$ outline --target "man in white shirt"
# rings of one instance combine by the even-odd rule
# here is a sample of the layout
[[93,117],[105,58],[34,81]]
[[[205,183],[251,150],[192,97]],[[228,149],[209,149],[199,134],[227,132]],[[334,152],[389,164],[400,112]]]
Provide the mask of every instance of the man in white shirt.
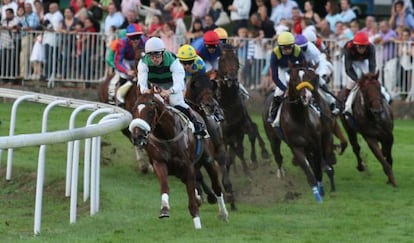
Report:
[[232,5],[228,6],[228,10],[230,11],[230,19],[232,20],[233,24],[233,31],[234,35],[237,35],[238,31],[239,28],[243,27],[247,28],[248,26],[249,15],[251,7],[251,0],[233,0],[233,1]]
[[116,8],[115,4],[112,2],[110,2],[108,6],[108,14],[106,18],[105,17],[104,28],[104,33],[106,34],[110,34],[110,29],[112,26],[116,28],[117,29],[124,23],[125,19],[121,12],[119,12]]

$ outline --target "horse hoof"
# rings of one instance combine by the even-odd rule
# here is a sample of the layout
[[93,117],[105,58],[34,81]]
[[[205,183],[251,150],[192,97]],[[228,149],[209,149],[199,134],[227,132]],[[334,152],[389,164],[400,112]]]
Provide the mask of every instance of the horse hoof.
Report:
[[209,204],[213,204],[217,203],[217,199],[215,195],[211,194],[210,193],[207,197],[207,201]]
[[163,207],[160,212],[159,218],[161,219],[164,218],[168,218],[170,217],[169,213],[169,209],[167,207]]
[[358,171],[362,172],[365,171],[365,167],[363,165],[359,165],[356,167]]

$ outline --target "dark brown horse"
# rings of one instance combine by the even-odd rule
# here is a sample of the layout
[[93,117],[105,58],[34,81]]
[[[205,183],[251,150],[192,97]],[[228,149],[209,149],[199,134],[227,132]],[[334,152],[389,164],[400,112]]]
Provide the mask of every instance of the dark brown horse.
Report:
[[295,67],[290,65],[290,77],[287,91],[287,96],[283,101],[281,105],[280,116],[280,127],[273,128],[267,121],[268,111],[273,94],[270,94],[266,100],[265,107],[262,118],[265,126],[265,130],[271,143],[273,153],[278,166],[278,173],[283,175],[284,171],[282,167],[283,159],[280,150],[281,141],[284,140],[291,150],[293,155],[293,163],[300,166],[306,176],[315,198],[318,202],[322,202],[323,191],[322,180],[322,171],[325,170],[330,178],[331,186],[331,190],[335,190],[335,186],[333,178],[333,169],[332,165],[335,161],[335,156],[333,153],[332,129],[323,120],[328,120],[327,117],[320,117],[320,113],[329,112],[329,107],[323,105],[319,112],[310,107],[312,100],[317,93],[315,89],[318,83],[318,77],[312,69],[300,67]]
[[[214,113],[215,114],[219,108],[219,103],[215,100],[213,93],[213,84],[209,77],[204,73],[197,73],[192,75],[191,80],[187,84],[186,94],[185,96],[187,101],[195,111],[197,111],[203,118],[205,122],[214,147],[214,158],[220,165],[222,177],[222,182],[226,192],[226,198],[231,205],[231,210],[236,210],[235,201],[233,193],[232,185],[228,171],[229,168],[226,156],[226,150],[223,137],[222,127],[222,123],[216,122]],[[211,198],[211,193],[209,193],[210,188],[203,186],[206,192]],[[202,179],[200,182],[203,183]]]
[[208,173],[219,205],[219,215],[223,220],[227,221],[228,213],[224,203],[223,195],[218,176],[218,171],[217,164],[213,158],[213,151],[214,147],[209,138],[196,138],[193,133],[189,121],[185,116],[175,109],[171,107],[167,107],[157,95],[151,94],[143,94],[138,97],[134,111],[134,119],[131,123],[129,128],[132,134],[134,145],[145,149],[149,157],[161,186],[161,205],[160,218],[169,217],[169,194],[168,175],[175,175],[186,185],[189,211],[193,219],[195,228],[197,229],[201,228],[201,224],[199,214],[199,202],[196,198],[196,167],[204,166]]
[[258,167],[255,142],[257,138],[261,149],[262,158],[267,159],[269,155],[265,147],[264,142],[259,133],[257,126],[253,121],[247,111],[246,104],[241,96],[238,78],[239,62],[234,49],[232,46],[227,45],[221,48],[222,52],[219,62],[219,68],[217,74],[217,91],[216,98],[224,112],[225,122],[224,120],[223,127],[224,141],[228,148],[229,163],[231,165],[234,161],[236,155],[241,160],[244,172],[248,175],[248,167],[244,155],[243,139],[247,133],[251,147],[250,159],[254,167]]
[[367,73],[362,75],[358,82],[359,89],[355,97],[352,107],[353,112],[352,116],[342,116],[341,119],[358,162],[357,168],[360,172],[365,170],[365,165],[361,157],[359,144],[357,138],[358,133],[362,136],[375,156],[381,164],[384,172],[388,178],[388,183],[396,187],[396,182],[394,177],[392,168],[393,160],[392,156],[393,136],[393,115],[390,105],[382,98],[381,91],[381,85],[378,80],[379,73]]

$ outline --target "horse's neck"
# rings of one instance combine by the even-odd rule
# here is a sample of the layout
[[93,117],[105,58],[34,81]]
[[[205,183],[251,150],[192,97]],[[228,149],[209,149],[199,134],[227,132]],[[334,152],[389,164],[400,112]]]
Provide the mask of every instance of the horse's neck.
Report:
[[166,108],[161,111],[159,115],[159,120],[156,125],[153,132],[156,137],[160,139],[170,139],[174,137],[176,133],[176,118],[173,111],[170,110],[170,107]]
[[309,106],[305,106],[300,100],[296,99],[291,100],[291,99],[288,98],[284,104],[286,107],[295,118],[302,119],[307,119],[309,111]]

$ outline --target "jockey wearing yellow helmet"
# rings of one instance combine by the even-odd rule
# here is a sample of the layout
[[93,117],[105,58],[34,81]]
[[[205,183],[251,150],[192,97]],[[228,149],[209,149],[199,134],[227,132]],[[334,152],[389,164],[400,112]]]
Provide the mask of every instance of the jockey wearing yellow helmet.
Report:
[[184,68],[186,72],[186,78],[191,77],[192,74],[199,72],[205,73],[206,72],[206,68],[205,63],[201,57],[197,55],[196,50],[191,45],[185,44],[179,48],[177,52],[177,56]]

